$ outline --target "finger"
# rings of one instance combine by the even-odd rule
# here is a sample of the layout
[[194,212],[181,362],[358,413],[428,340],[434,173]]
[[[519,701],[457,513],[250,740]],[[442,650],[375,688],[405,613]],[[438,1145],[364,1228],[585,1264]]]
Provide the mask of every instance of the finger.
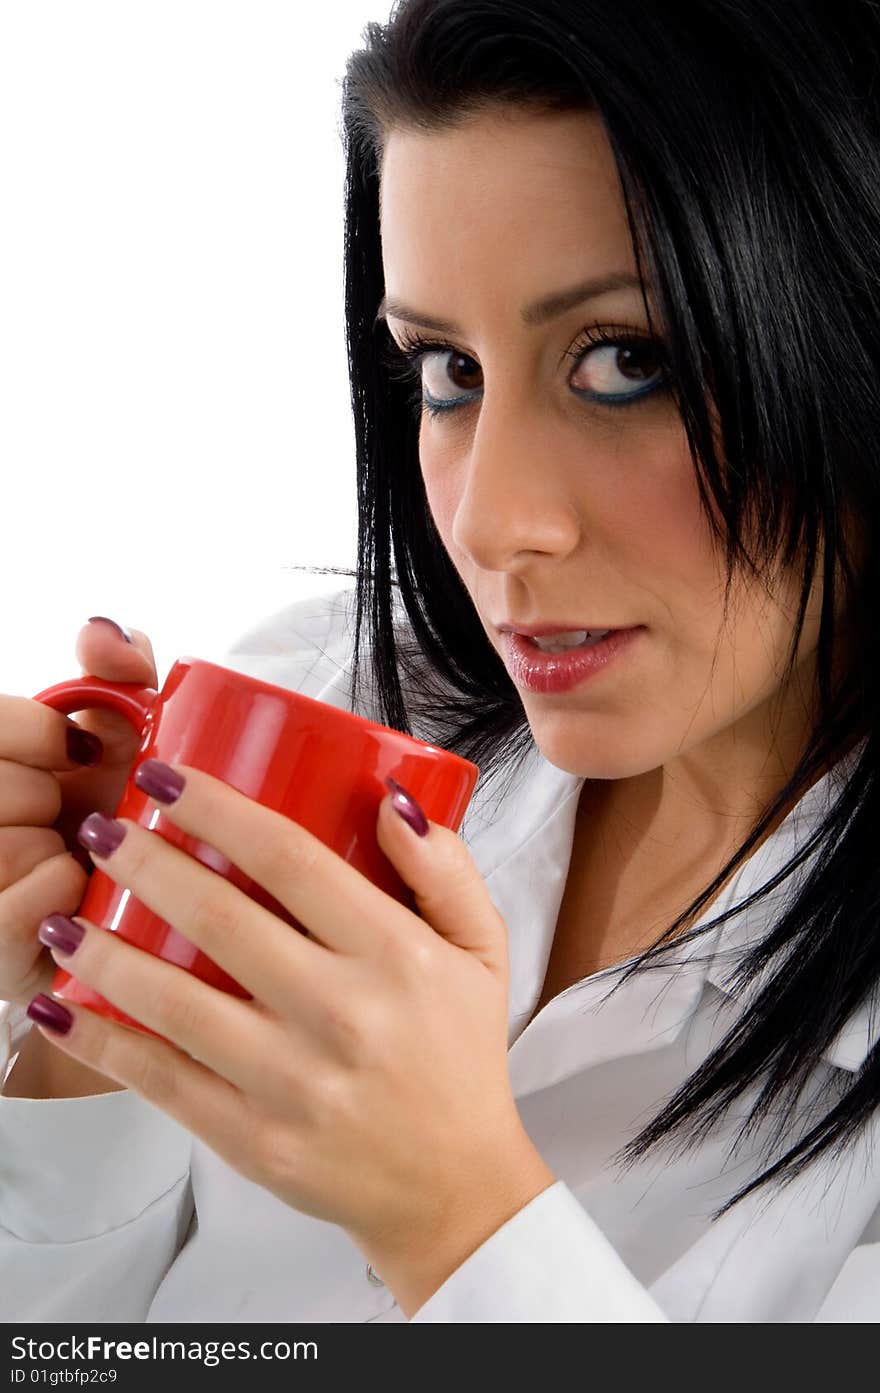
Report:
[[[413,890],[416,908],[427,924],[447,941],[470,952],[495,972],[507,972],[507,928],[503,918],[491,899],[484,880],[463,840],[448,828],[429,822],[419,808],[414,816],[410,811],[415,801],[398,784],[396,791],[381,802],[377,827],[379,845],[406,884]],[[420,836],[413,826],[428,830]]]
[[[211,987],[177,965],[162,960],[122,940],[117,933],[102,930],[83,917],[74,915],[71,921],[84,932],[73,952],[63,952],[55,946],[58,932],[52,915],[40,925],[39,938],[49,949],[54,962],[134,1020],[162,1036],[175,1047],[247,1093],[259,1094],[266,1081],[267,1040],[270,1018],[251,1004]],[[70,925],[64,925],[62,931],[66,939]]]
[[36,1026],[53,1045],[104,1075],[129,1088],[172,1117],[187,1130],[199,1136],[216,1153],[240,1170],[254,1133],[249,1125],[250,1102],[237,1088],[205,1066],[187,1056],[173,1046],[97,1015],[88,1009],[59,998],[37,998],[38,1003],[47,999],[73,1020],[66,1034],[49,1029],[35,1017]]
[[[290,1015],[292,1000],[323,994],[329,989],[327,949],[300,933],[251,898],[230,881],[160,835],[125,818],[104,820],[124,834],[116,849],[104,857],[89,846],[89,854],[102,871],[201,950],[251,994],[277,1014]],[[235,857],[240,863],[245,839],[255,837],[253,825],[239,831]],[[85,829],[101,816],[95,813],[85,823],[80,838],[88,846]],[[194,834],[204,841],[213,840],[202,824]],[[229,847],[237,840],[226,828],[223,840]]]
[[[58,770],[82,771],[84,762],[81,751],[70,745],[70,736],[77,734],[77,725],[68,717],[45,704],[28,697],[14,696],[0,696],[0,748],[4,769],[4,782],[8,779],[13,763],[25,767],[31,776],[46,771],[45,785],[55,784],[47,772]],[[57,805],[58,793],[55,785],[55,800]],[[33,782],[40,783],[35,776]]]
[[[134,783],[152,796],[147,780],[152,765],[179,775],[183,789],[172,803],[161,802],[162,811],[180,830],[207,841],[268,892],[323,945],[341,953],[370,954],[389,936],[418,934],[420,927],[418,919],[296,821],[251,799],[223,781],[185,764],[163,765],[157,761],[144,761],[135,774]],[[247,944],[240,944],[240,961],[243,968]]]
[[52,774],[41,769],[35,769],[17,761],[0,759],[0,825],[7,829],[43,827],[49,828],[58,815],[61,799],[58,781]]
[[156,682],[157,670],[152,644],[148,636],[139,630],[126,628],[103,616],[94,616],[79,631],[75,644],[75,652],[84,674],[116,681],[138,681],[145,679]]
[[[138,630],[129,630],[132,642],[125,642],[114,623],[96,619],[83,626],[77,635],[75,650],[83,674],[114,682],[135,682],[155,689],[159,684],[152,646],[148,637]],[[128,720],[118,712],[96,707],[87,707],[75,715],[77,725],[99,736],[104,746],[104,762],[109,765],[131,762],[140,740]]]
[[0,897],[0,943],[3,947],[6,971],[10,981],[19,983],[15,993],[15,1003],[25,1004],[35,992],[47,989],[54,976],[54,966],[48,954],[40,951],[37,941],[37,928],[49,904],[63,913],[74,914],[82,900],[85,874],[68,853],[63,852],[38,863],[13,883],[7,886]]
[[[81,902],[86,882],[86,875],[69,853],[63,851],[37,862],[5,886],[0,901],[0,935],[6,945],[16,944],[33,952],[33,939],[40,920],[45,916],[47,905],[52,905],[63,913],[72,913]],[[5,829],[1,836],[13,830]]]
[[0,826],[0,891],[5,892],[13,887],[39,866],[57,857],[67,856],[71,860],[59,835],[54,829],[34,826]]

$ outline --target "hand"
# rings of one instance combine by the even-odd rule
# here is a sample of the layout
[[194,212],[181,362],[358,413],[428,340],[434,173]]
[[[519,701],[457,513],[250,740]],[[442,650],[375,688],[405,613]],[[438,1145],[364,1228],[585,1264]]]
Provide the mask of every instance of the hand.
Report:
[[[206,866],[129,819],[86,818],[124,835],[106,857],[89,848],[96,865],[203,951],[253,995],[252,1002],[231,997],[76,916],[83,937],[72,955],[51,948],[56,962],[165,1040],[151,1038],[68,1002],[69,1033],[47,1035],[62,1050],[134,1090],[198,1136],[229,1165],[297,1210],[344,1227],[410,1315],[493,1232],[556,1180],[521,1125],[507,1070],[508,931],[460,837],[436,823],[421,837],[396,812],[390,795],[378,806],[377,843],[414,894],[418,914],[399,904],[298,824],[192,766],[170,766],[183,792],[162,810],[177,827],[214,847],[283,905],[311,934],[300,934]],[[138,785],[149,768],[168,773],[169,766],[146,760],[134,777]]]
[[[75,837],[76,829],[89,809],[115,809],[137,756],[140,739],[130,723],[117,713],[88,708],[75,720],[32,698],[0,695],[0,999],[25,1006],[36,992],[49,991],[56,969],[37,938],[37,926],[52,907],[73,913],[81,903],[92,867]],[[81,629],[75,646],[84,675],[156,686],[156,670],[149,638],[137,632],[127,641],[113,621],[90,622]]]

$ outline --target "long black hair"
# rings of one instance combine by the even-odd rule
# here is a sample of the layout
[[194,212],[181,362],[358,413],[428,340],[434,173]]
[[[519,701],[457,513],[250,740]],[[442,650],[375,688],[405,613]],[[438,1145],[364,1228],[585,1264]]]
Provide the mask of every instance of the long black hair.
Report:
[[[792,1108],[828,1045],[880,979],[878,732],[880,668],[873,617],[880,607],[877,571],[880,526],[880,12],[873,0],[613,0],[399,0],[385,25],[370,23],[342,78],[342,136],[345,147],[345,311],[356,446],[359,520],[352,700],[369,682],[377,720],[411,734],[414,711],[431,714],[443,744],[480,764],[483,780],[521,760],[535,746],[519,695],[490,642],[432,521],[419,469],[417,404],[394,360],[393,341],[377,313],[384,291],[378,210],[383,144],[393,127],[435,133],[504,104],[535,112],[599,111],[617,163],[639,272],[654,288],[667,373],[687,435],[705,516],[726,554],[728,586],[744,571],[770,585],[777,566],[803,568],[801,600],[783,682],[790,677],[819,556],[823,588],[813,729],[799,764],[739,850],[702,894],[626,972],[650,968],[809,785],[862,738],[851,776],[817,831],[767,890],[815,854],[812,871],[770,931],[738,968],[738,985],[770,970],[768,982],[744,1017],[620,1155],[627,1164],[673,1134],[691,1146],[750,1084],[761,1084],[749,1128],[783,1096]],[[818,1121],[717,1213],[772,1179],[784,1185],[822,1152],[843,1148],[880,1102],[880,1047],[875,1047]],[[839,666],[835,602],[842,592],[858,659]],[[850,525],[863,531],[863,554],[853,563]]]

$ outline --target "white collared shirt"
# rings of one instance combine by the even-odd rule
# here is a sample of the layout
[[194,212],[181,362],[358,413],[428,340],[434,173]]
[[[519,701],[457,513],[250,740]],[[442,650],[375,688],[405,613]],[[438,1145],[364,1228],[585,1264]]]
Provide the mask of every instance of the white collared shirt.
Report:
[[[749,1148],[726,1156],[755,1095],[739,1098],[717,1130],[684,1157],[663,1151],[623,1172],[611,1159],[718,1043],[760,984],[734,998],[725,982],[739,954],[765,932],[794,878],[759,904],[694,941],[676,945],[667,965],[636,974],[609,997],[622,965],[594,974],[557,996],[530,1020],[542,986],[569,864],[581,778],[561,771],[533,750],[499,800],[497,780],[476,791],[460,831],[510,932],[509,1064],[512,1087],[525,1128],[558,1180],[488,1238],[412,1316],[418,1322],[874,1321],[880,1319],[880,1113],[850,1147],[841,1162],[822,1158],[784,1190],[760,1189],[713,1223],[711,1214],[756,1173],[769,1119]],[[405,1321],[391,1293],[340,1227],[302,1214],[242,1177],[172,1119],[129,1090],[76,1099],[32,1100],[0,1096],[0,1283],[4,1321],[319,1322]],[[346,709],[350,700],[353,592],[348,590],[290,605],[250,630],[215,661]],[[859,748],[812,787],[697,922],[707,923],[767,880],[809,833]],[[819,1062],[816,1089],[832,1074],[842,1083],[861,1065],[880,1034],[876,995],[851,1018]],[[5,1078],[30,1023],[21,1007],[0,1007],[0,1080]]]

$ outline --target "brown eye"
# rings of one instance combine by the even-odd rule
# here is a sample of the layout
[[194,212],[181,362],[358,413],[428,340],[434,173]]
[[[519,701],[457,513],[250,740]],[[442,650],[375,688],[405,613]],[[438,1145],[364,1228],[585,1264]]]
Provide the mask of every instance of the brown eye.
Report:
[[464,392],[471,392],[479,387],[480,368],[470,356],[450,350],[446,352],[425,354],[422,363],[422,381],[428,395],[434,398],[445,398],[449,386]]
[[[659,353],[651,342],[639,343],[630,341],[595,345],[584,354],[573,378],[573,385],[595,398],[623,398],[643,395],[646,385],[658,385],[662,375]],[[635,394],[630,390],[634,384],[643,390]]]
[[[587,328],[576,345],[564,355],[576,362],[569,385],[578,397],[599,405],[617,407],[633,404],[668,384],[663,345],[648,335],[616,327]],[[394,380],[416,380],[417,384],[409,403],[417,413],[436,417],[472,403],[482,390],[476,381],[481,371],[475,360],[448,343],[432,340],[406,332],[403,344],[386,347],[382,358]]]

